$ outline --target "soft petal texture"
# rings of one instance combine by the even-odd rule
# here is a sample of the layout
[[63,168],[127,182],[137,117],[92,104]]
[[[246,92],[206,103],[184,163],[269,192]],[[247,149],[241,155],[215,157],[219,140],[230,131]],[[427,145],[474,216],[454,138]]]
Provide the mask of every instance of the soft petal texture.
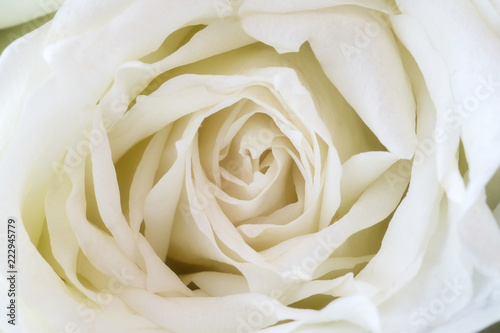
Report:
[[348,5],[359,5],[360,7],[383,11],[388,11],[387,4],[383,1],[377,0],[373,1],[361,0],[316,0],[305,2],[295,1],[273,0],[269,1],[263,0],[253,0],[251,1],[247,1],[242,4],[240,8],[241,12],[252,12],[275,13],[285,13],[325,9],[337,6]]
[[[383,251],[386,245],[392,246],[391,254],[403,255],[399,267],[405,268],[406,272],[397,273],[393,270],[386,271],[389,266],[380,266],[381,279],[377,281],[381,286],[384,282],[394,290],[385,295],[392,295],[380,305],[383,325],[391,328],[388,332],[412,331],[428,329],[438,332],[452,331],[465,332],[478,330],[498,320],[497,301],[495,291],[498,287],[497,248],[499,231],[491,219],[483,217],[469,218],[464,221],[475,221],[474,226],[469,222],[464,225],[456,204],[441,197],[440,201],[421,203],[403,220],[398,220],[398,213],[405,214],[405,205],[410,205],[415,198],[414,192],[419,186],[419,178],[426,173],[431,177],[429,166],[447,157],[440,155],[447,150],[440,150],[433,129],[434,123],[440,125],[439,108],[442,98],[448,96],[445,92],[440,96],[432,88],[436,83],[436,74],[443,74],[438,70],[430,70],[431,63],[421,58],[425,54],[414,49],[409,39],[403,38],[404,43],[408,42],[424,77],[412,75],[418,103],[418,124],[420,141],[412,175],[413,190],[411,184],[407,197],[391,222],[386,235],[387,242],[391,242],[398,238],[391,237],[402,221],[418,217],[414,212],[430,214],[419,219],[432,224],[426,231],[420,223],[414,223],[411,229],[413,237],[403,237],[399,239],[416,240],[419,234],[424,244],[428,242],[428,246],[419,253],[409,254],[405,249],[411,249],[406,242],[395,249],[394,244],[383,244],[381,250],[359,276],[364,279],[388,252]],[[393,18],[398,33],[405,16],[398,16]],[[475,258],[466,255],[468,247],[482,253]],[[446,188],[452,201],[457,196],[452,193],[452,188]],[[408,281],[404,287],[396,292],[401,281]],[[435,99],[437,112],[435,116],[431,102]],[[415,65],[410,65],[410,72],[416,73],[417,69]],[[436,61],[434,69],[438,69],[441,62]],[[457,324],[451,318],[461,318]],[[407,260],[416,254],[415,261]],[[485,268],[482,263],[483,259],[488,262]],[[443,85],[444,92],[448,91],[447,86]],[[425,88],[424,79],[428,87],[429,91]],[[425,193],[429,193],[428,186]],[[484,241],[490,237],[491,241]]]
[[[461,118],[461,139],[464,145],[470,170],[469,176],[470,180],[467,191],[466,203],[463,209],[465,211],[473,205],[489,180],[500,166],[500,114],[497,107],[500,102],[500,66],[495,56],[500,53],[500,40],[487,26],[475,7],[468,1],[462,0],[457,2],[453,1],[444,1],[437,4],[432,3],[432,11],[425,10],[425,3],[417,6],[409,1],[401,1],[400,7],[403,13],[415,18],[427,32],[430,42],[440,54],[449,73],[453,73],[450,81],[453,92],[454,106],[453,111],[458,113]],[[449,38],[450,34],[457,37]]]
[[[383,27],[377,22],[378,31],[375,39],[364,35],[362,31],[373,19],[365,9],[340,7],[342,8],[333,8],[321,13],[285,14],[281,15],[263,14],[248,15],[243,21],[243,28],[252,36],[274,47],[281,52],[296,52],[303,43],[308,41],[326,74],[353,107],[386,147],[398,156],[407,158],[411,157],[415,148],[415,106],[409,81],[404,71],[394,39],[388,27]],[[354,51],[345,49],[348,47],[354,48]],[[280,29],[273,29],[277,24]],[[376,64],[372,59],[377,59]]]

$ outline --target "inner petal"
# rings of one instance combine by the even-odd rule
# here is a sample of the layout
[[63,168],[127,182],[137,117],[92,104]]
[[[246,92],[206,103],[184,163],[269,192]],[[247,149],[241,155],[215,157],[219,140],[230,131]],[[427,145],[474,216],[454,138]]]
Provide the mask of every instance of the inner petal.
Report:
[[261,177],[265,178],[269,173],[273,176],[272,180],[266,184],[265,188],[254,198],[249,200],[243,200],[232,197],[222,191],[215,193],[221,207],[224,212],[233,223],[238,225],[238,222],[246,220],[256,216],[267,215],[280,208],[297,201],[297,196],[295,189],[292,173],[292,165],[293,161],[284,149],[276,148],[272,151],[276,158],[276,163],[272,171]]
[[[240,127],[240,129],[236,134],[230,143],[228,149],[224,149],[219,156],[220,163],[220,167],[229,172],[223,173],[221,172],[222,176],[228,176],[229,173],[247,184],[253,183],[258,177],[262,176],[260,163],[265,160],[264,151],[268,157],[265,166],[269,167],[272,163],[272,154],[269,155],[270,149],[275,138],[283,136],[270,117],[261,113],[253,114],[250,114],[239,119],[246,120],[243,125],[235,123],[233,127]],[[237,169],[231,167],[235,164],[239,165]]]
[[[218,188],[222,190],[214,193],[222,209],[229,219],[237,225],[244,221],[267,214],[298,201],[292,173],[292,165],[298,161],[294,147],[269,115],[265,114],[257,104],[247,101],[242,101],[233,107],[232,112],[228,110],[220,111],[227,116],[228,111],[233,114],[230,124],[220,122],[221,117],[208,117],[200,129],[199,141],[200,147],[205,148],[220,149],[217,154],[211,154],[206,151],[202,153],[205,158],[211,155],[216,158],[218,164],[204,162],[204,166],[211,165],[211,170],[205,170],[206,175],[216,170],[220,184]],[[220,129],[216,139],[222,145],[217,145],[214,141],[214,131]],[[213,144],[207,144],[211,139]],[[238,116],[233,115],[238,112]]]

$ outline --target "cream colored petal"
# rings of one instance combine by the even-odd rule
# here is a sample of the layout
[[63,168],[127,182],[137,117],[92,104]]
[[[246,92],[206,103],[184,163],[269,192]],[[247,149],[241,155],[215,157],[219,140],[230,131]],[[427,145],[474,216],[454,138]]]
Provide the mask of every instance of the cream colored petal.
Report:
[[[500,102],[500,66],[495,55],[500,53],[500,40],[488,27],[473,5],[468,1],[462,0],[457,2],[445,1],[436,6],[432,5],[433,10],[429,12],[425,10],[426,5],[416,6],[408,1],[401,1],[400,6],[402,12],[416,19],[427,34],[427,38],[443,59],[450,73],[455,109],[461,119],[461,137],[467,156],[470,180],[463,208],[464,213],[473,205],[481,194],[483,189],[500,165],[500,115],[497,110]],[[462,38],[449,38],[451,33]]]
[[211,297],[219,297],[223,296],[248,293],[249,291],[247,281],[243,276],[239,275],[214,272],[202,272],[191,274],[181,277],[184,283],[188,285],[192,282],[196,284],[200,289],[207,293]]
[[112,276],[124,269],[134,276],[129,283],[132,285],[143,287],[145,286],[145,274],[138,268],[136,264],[127,257],[119,248],[115,240],[107,234],[90,223],[86,218],[86,204],[84,194],[84,167],[81,165],[72,170],[67,170],[72,183],[72,190],[66,202],[66,212],[75,236],[83,252],[96,268],[110,276]]
[[437,166],[438,176],[449,197],[459,202],[465,193],[465,186],[460,176],[455,155],[459,142],[459,117],[452,112],[454,100],[449,78],[449,73],[442,58],[429,41],[425,32],[416,20],[406,15],[399,15],[392,18],[394,28],[399,37],[415,59],[423,75],[433,106],[437,111],[434,135],[430,137],[436,149]]
[[493,1],[485,0],[473,0],[472,2],[478,11],[482,16],[486,23],[493,32],[500,38],[500,12],[497,10]]
[[156,133],[148,145],[134,174],[130,190],[129,205],[129,219],[130,227],[135,235],[139,233],[142,222],[143,224],[145,206],[144,205],[147,197],[154,185],[154,177],[160,161],[161,152],[163,149],[171,129],[171,127],[166,127],[166,128]]
[[115,123],[125,112],[130,102],[153,80],[159,75],[175,67],[182,66],[222,53],[247,45],[254,41],[250,36],[243,32],[239,24],[231,21],[218,21],[209,25],[194,35],[187,43],[165,58],[155,63],[148,64],[137,61],[128,62],[123,64],[116,70],[112,88],[103,98],[100,103],[104,110],[104,118],[109,119]]
[[193,294],[182,282],[176,274],[165,264],[164,260],[158,257],[149,243],[144,236],[140,235],[139,234],[137,243],[145,262],[147,272],[146,281],[146,290],[152,293],[161,293],[173,296],[192,296]]
[[240,9],[240,12],[284,13],[300,11],[308,11],[326,9],[336,6],[349,5],[356,5],[377,10],[390,10],[386,2],[378,0],[373,1],[361,0],[318,0],[303,2],[296,1],[274,0],[269,1],[263,0],[257,0],[255,1],[244,1]]
[[272,327],[262,331],[266,333],[291,332],[312,332],[323,333],[339,331],[348,333],[375,332],[380,332],[380,323],[378,317],[378,310],[368,298],[361,296],[352,296],[340,298],[332,302],[324,308],[312,314],[305,321],[297,321]]
[[490,275],[494,278],[500,278],[500,259],[498,255],[500,252],[500,227],[496,222],[494,214],[486,204],[484,194],[466,215],[461,219],[461,223],[458,227],[459,233],[464,246],[469,250],[474,257],[475,264],[478,270],[483,271],[486,275]]
[[191,123],[180,141],[170,143],[175,145],[177,152],[177,158],[172,166],[161,178],[155,185],[148,194],[144,203],[145,236],[159,257],[165,259],[166,257],[170,242],[172,225],[174,222],[174,216],[176,208],[179,202],[179,198],[184,182],[184,178],[188,176],[185,172],[185,166],[187,162],[187,153],[190,149],[195,136],[197,127],[195,123]]
[[[91,150],[92,174],[94,178],[94,190],[100,215],[106,227],[110,232],[121,250],[134,262],[139,263],[141,259],[140,258],[134,236],[130,227],[122,212],[119,187],[116,175],[116,171],[112,162],[110,146],[106,135],[102,135],[102,140],[91,146]],[[99,113],[94,121],[94,128],[98,129],[103,127],[102,119],[96,118],[100,116]]]
[[83,286],[77,276],[77,260],[80,247],[78,241],[73,232],[71,225],[67,216],[65,207],[66,201],[71,191],[71,182],[68,177],[64,177],[62,181],[53,178],[51,189],[47,194],[45,206],[48,230],[50,235],[51,250],[58,263],[63,269],[65,274],[71,283],[89,298],[95,299],[95,293],[89,289]]
[[[273,263],[285,274],[289,274],[297,264],[300,268],[300,274],[295,274],[297,279],[310,280],[313,273],[321,263],[329,257],[331,253],[353,234],[374,225],[387,217],[397,206],[408,183],[409,177],[401,177],[400,181],[396,183],[389,183],[386,178],[382,176],[369,186],[361,196],[349,212],[339,220],[317,233],[313,235],[303,238],[302,242],[297,245],[290,247],[288,251],[273,259]],[[394,164],[385,174],[393,173],[397,170],[398,164]]]
[[[406,195],[392,217],[384,236],[380,249],[376,255],[358,275],[356,278],[373,286],[365,291],[370,294],[377,294],[376,298],[383,299],[396,292],[408,281],[412,279],[419,269],[430,238],[433,233],[438,222],[439,206],[443,194],[438,179],[438,157],[442,151],[435,149],[428,151],[420,152],[423,143],[427,143],[431,140],[435,126],[439,122],[436,108],[440,107],[440,103],[435,106],[433,96],[429,94],[435,86],[429,87],[421,76],[413,75],[415,89],[418,108],[417,126],[419,140],[418,145],[419,149],[412,163],[403,161],[386,179],[389,183],[396,183],[401,181],[401,177],[411,176],[410,184]],[[409,63],[409,70],[417,68]],[[432,73],[442,73],[436,71]]]
[[482,272],[474,268],[473,261],[466,253],[462,247],[456,217],[458,212],[448,214],[445,200],[440,205],[439,222],[428,243],[426,252],[418,260],[424,262],[418,270],[409,274],[416,275],[401,289],[379,305],[383,330],[392,330],[396,332],[408,330],[423,330],[437,332],[444,332],[451,331],[464,332],[479,331],[487,326],[500,319],[498,302],[500,287],[499,280],[488,277]]
[[[135,311],[149,318],[157,324],[174,332],[233,332],[251,329],[256,330],[269,326],[281,320],[289,319],[304,318],[312,313],[311,311],[286,308],[274,300],[265,296],[256,294],[243,294],[221,297],[177,298],[162,298],[139,289],[128,288],[123,292],[122,297],[127,304]],[[251,317],[258,316],[258,322]]]
[[415,147],[415,106],[410,85],[402,64],[397,46],[389,26],[378,21],[365,10],[356,8],[335,8],[323,13],[291,14],[284,15],[254,14],[243,15],[243,28],[252,36],[274,47],[280,52],[296,52],[305,41],[309,41],[311,47],[327,75],[360,116],[389,150],[398,156],[408,158],[412,157]]
[[352,157],[342,165],[343,174],[341,180],[341,197],[342,201],[339,211],[344,213],[354,204],[356,200],[367,187],[371,183],[381,176],[387,169],[397,161],[397,157],[391,153],[385,152],[368,152],[356,155]]

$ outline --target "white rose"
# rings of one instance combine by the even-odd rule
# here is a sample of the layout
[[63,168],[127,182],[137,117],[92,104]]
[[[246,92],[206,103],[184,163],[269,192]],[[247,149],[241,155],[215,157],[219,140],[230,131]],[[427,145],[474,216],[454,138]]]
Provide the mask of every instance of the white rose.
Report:
[[333,332],[476,332],[500,320],[500,126],[499,3],[479,1],[400,1],[397,6],[381,1],[183,1],[70,1],[61,6],[52,21],[11,44],[0,56],[0,217],[3,221],[2,302],[5,313],[0,325],[5,332]]

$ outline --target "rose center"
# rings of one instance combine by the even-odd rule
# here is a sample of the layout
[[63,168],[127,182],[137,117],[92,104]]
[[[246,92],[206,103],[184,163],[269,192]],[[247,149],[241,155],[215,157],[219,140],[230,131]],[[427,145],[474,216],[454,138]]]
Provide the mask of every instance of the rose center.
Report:
[[[266,217],[277,210],[297,202],[298,198],[296,186],[297,177],[300,173],[295,161],[298,154],[292,143],[276,124],[273,118],[263,111],[261,107],[248,100],[242,100],[231,107],[206,118],[200,129],[198,139],[201,161],[205,160],[204,170],[207,177],[218,189],[214,194],[222,210],[234,225],[270,223]],[[205,157],[210,157],[208,163]]]

